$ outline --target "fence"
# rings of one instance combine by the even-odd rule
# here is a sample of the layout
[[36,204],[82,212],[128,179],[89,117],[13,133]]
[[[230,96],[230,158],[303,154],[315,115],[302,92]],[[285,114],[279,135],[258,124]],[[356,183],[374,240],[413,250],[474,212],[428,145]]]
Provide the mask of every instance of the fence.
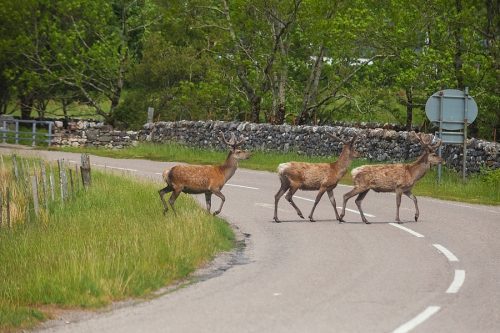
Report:
[[[31,141],[31,146],[36,146],[37,142],[40,143],[47,143],[50,147],[53,136],[52,130],[54,123],[50,121],[23,120],[13,119],[0,119],[0,137],[4,144],[8,141],[19,145],[20,141]],[[28,124],[28,128],[31,123],[31,131],[20,131],[20,124]],[[47,126],[49,132],[37,132],[37,126]],[[13,127],[15,129],[8,129]]]
[[[40,160],[28,159],[13,155],[4,159],[4,155],[0,155],[0,175],[4,180],[0,185],[0,227],[6,227],[11,228],[14,224],[26,222],[44,220],[56,205],[64,205],[76,196],[82,190],[90,185],[90,167],[85,167],[70,166],[63,160],[58,160],[56,164]],[[82,161],[91,166],[87,154],[82,154]]]

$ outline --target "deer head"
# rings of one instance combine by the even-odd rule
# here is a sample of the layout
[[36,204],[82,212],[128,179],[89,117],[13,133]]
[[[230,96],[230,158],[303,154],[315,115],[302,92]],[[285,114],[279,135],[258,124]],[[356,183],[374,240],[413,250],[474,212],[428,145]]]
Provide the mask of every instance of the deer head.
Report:
[[347,151],[349,155],[347,156],[352,159],[360,157],[360,153],[355,150],[354,147],[354,143],[356,142],[357,138],[357,134],[355,134],[349,142],[345,143],[344,144],[342,140],[332,133],[326,132],[327,135],[334,140],[343,143],[343,148],[342,152]]
[[242,136],[241,135],[239,139],[237,139],[235,134],[231,131],[231,136],[229,140],[227,140],[223,132],[222,131],[218,134],[220,134],[220,141],[224,143],[229,147],[234,158],[238,160],[247,159],[250,157],[251,153],[247,151],[239,149],[239,147],[247,140]]
[[443,163],[444,160],[435,153],[436,151],[442,143],[443,140],[437,139],[435,144],[432,143],[434,137],[432,134],[418,133],[412,132],[412,135],[417,138],[421,145],[424,152],[424,154],[428,154],[427,159],[431,166]]

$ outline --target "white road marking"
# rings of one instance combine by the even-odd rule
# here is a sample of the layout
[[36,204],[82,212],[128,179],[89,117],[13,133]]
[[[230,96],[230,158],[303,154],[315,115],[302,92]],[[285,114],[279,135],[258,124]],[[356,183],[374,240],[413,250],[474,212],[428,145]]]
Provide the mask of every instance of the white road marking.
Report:
[[446,292],[447,293],[457,293],[463,284],[465,279],[465,270],[455,270],[455,274],[454,279],[449,287]]
[[227,183],[224,185],[229,186],[243,188],[255,190],[259,190],[259,188],[247,186],[240,185]]
[[434,247],[444,255],[445,255],[450,262],[455,262],[459,261],[458,259],[453,253],[443,246],[439,244],[433,244]]
[[417,237],[422,238],[425,236],[412,230],[406,227],[399,225],[401,224],[394,223],[390,223],[388,224],[394,227],[398,228],[407,232]]
[[[292,197],[299,199],[311,202],[315,202],[315,200],[298,196],[293,195],[295,196]],[[346,211],[348,211],[360,215],[359,211],[347,208],[346,207]],[[364,213],[365,216],[370,217],[375,217],[374,215],[366,213]],[[337,209],[342,209],[342,207],[337,207]]]
[[395,330],[394,329],[393,333],[405,333],[410,331],[420,324],[422,323],[440,310],[440,306],[429,306],[421,313],[414,318],[399,327]]
[[119,167],[115,167],[106,165],[98,164],[93,163],[92,165],[94,166],[106,168],[113,169],[128,171],[134,172],[138,172],[138,170],[136,169],[125,168]]

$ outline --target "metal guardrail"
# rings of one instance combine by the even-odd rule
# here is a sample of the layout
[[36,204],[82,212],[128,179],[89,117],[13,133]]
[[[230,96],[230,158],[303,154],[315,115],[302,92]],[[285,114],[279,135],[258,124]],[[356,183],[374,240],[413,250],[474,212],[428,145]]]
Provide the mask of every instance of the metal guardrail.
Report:
[[[50,147],[52,140],[53,136],[52,129],[55,124],[51,121],[21,120],[14,119],[0,119],[0,138],[4,144],[8,141],[14,141],[16,145],[21,141],[31,141],[31,146],[36,146],[36,143],[47,143]],[[20,131],[20,124],[31,124],[32,131]],[[48,126],[48,133],[37,132],[37,125],[44,125]],[[8,129],[13,126],[14,124],[14,129]]]

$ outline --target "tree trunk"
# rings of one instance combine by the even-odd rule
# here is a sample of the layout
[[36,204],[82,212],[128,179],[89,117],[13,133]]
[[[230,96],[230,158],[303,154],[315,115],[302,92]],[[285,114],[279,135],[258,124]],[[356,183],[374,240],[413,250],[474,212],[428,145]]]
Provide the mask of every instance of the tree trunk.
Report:
[[310,75],[307,84],[303,99],[303,103],[302,107],[297,123],[298,125],[302,125],[310,123],[315,116],[316,110],[315,108],[311,108],[311,104],[315,102],[318,90],[323,64],[323,60],[325,49],[323,45],[320,48],[319,53],[311,69]]
[[34,98],[33,98],[30,93],[29,95],[23,95],[20,97],[21,105],[21,119],[25,120],[30,119],[34,101]]
[[412,89],[411,87],[405,89],[407,101],[406,108],[406,129],[407,131],[411,131],[412,127],[413,111],[413,94]]
[[251,122],[255,123],[259,123],[260,121],[261,101],[261,97],[257,95],[253,95],[250,99],[251,107],[251,116],[250,118]]

